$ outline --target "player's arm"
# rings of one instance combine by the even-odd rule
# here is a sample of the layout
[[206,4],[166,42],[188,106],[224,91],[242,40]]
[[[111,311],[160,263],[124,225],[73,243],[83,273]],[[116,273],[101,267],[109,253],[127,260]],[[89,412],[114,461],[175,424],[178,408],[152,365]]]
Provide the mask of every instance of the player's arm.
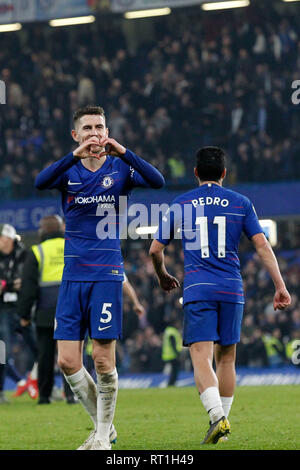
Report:
[[290,295],[286,288],[284,281],[281,275],[277,260],[275,255],[270,244],[263,233],[256,233],[251,239],[254,244],[257,253],[262,263],[269,273],[273,281],[275,288],[275,293],[273,301],[274,310],[278,309],[281,310],[285,308],[290,305],[291,301]]
[[79,162],[80,159],[88,158],[93,156],[90,151],[90,146],[93,144],[99,144],[99,140],[97,138],[93,137],[86,141],[75,150],[43,170],[37,175],[35,182],[35,187],[38,189],[48,189],[59,188],[61,181],[61,179],[65,172],[75,164]]
[[133,307],[133,309],[138,316],[141,317],[145,315],[145,309],[141,303],[140,303],[135,291],[132,285],[129,281],[127,277],[126,277],[123,283],[123,291],[125,295],[129,298],[132,303]]
[[161,287],[164,290],[168,292],[180,286],[180,284],[178,280],[167,272],[164,261],[164,250],[166,246],[162,243],[157,240],[153,240],[150,248],[149,255],[151,256],[153,265]]
[[152,165],[140,157],[111,138],[106,137],[100,140],[100,145],[106,147],[106,151],[99,154],[99,158],[105,155],[109,155],[116,156],[122,159],[126,164],[130,166],[140,174],[142,178],[139,182],[139,185],[153,188],[158,189],[164,186],[165,182],[164,178],[160,172]]

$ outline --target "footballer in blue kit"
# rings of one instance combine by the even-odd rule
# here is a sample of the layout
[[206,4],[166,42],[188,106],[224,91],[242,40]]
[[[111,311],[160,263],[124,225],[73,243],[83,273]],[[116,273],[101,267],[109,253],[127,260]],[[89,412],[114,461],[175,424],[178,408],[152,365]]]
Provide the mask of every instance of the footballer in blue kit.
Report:
[[[184,321],[184,346],[203,340],[212,340],[224,345],[237,343],[239,340],[244,301],[243,284],[240,272],[240,264],[238,256],[238,245],[243,231],[249,238],[258,233],[263,233],[253,206],[247,198],[239,194],[212,183],[207,183],[196,189],[177,197],[172,203],[169,217],[162,221],[160,232],[155,238],[164,245],[168,244],[176,232],[180,229],[184,254],[184,273],[183,302],[185,314]],[[175,211],[171,210],[176,204],[181,210]],[[202,317],[201,310],[211,312]],[[176,211],[179,217],[175,219]],[[170,235],[164,239],[164,234]],[[194,240],[190,237],[194,234]]]
[[[224,151],[217,147],[206,147],[198,151],[195,175],[199,182],[199,187],[175,198],[167,212],[163,217],[150,249],[153,264],[161,286],[164,290],[169,291],[179,286],[178,280],[167,272],[164,262],[164,250],[173,238],[181,238],[184,255],[183,307],[184,311],[183,332],[183,344],[189,347],[194,369],[195,382],[202,402],[210,417],[210,428],[202,443],[205,444],[216,443],[230,432],[230,426],[227,418],[233,399],[235,384],[235,363],[236,345],[239,341],[243,312],[244,296],[238,251],[239,242],[243,231],[253,243],[261,260],[271,276],[275,286],[274,309],[282,309],[289,305],[290,297],[280,273],[274,253],[264,234],[251,201],[243,195],[222,187],[226,172]],[[212,367],[213,354],[216,362],[216,373]]]
[[[43,170],[36,178],[36,188],[41,189],[56,189],[60,191],[66,226],[65,230],[64,269],[56,310],[54,338],[58,340],[58,362],[71,388],[89,414],[94,424],[94,430],[79,450],[109,450],[116,437],[116,431],[112,423],[116,403],[118,378],[115,363],[115,342],[122,334],[122,283],[124,279],[123,262],[120,245],[120,233],[122,228],[121,197],[128,197],[134,187],[139,187],[159,189],[164,185],[164,178],[156,168],[108,136],[104,111],[101,107],[87,106],[76,111],[74,115],[74,126],[72,136],[79,146],[72,152]],[[87,331],[92,339],[93,356],[97,378],[97,386],[83,365],[82,357],[83,341]]]

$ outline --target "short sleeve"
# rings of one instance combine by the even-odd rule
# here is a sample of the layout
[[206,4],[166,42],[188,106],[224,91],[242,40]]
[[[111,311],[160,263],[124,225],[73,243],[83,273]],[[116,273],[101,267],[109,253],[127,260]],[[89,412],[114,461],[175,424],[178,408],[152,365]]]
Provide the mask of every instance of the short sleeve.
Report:
[[260,224],[254,207],[250,200],[247,200],[246,205],[246,212],[244,222],[243,230],[248,238],[251,239],[254,235],[259,233],[263,233],[263,230]]

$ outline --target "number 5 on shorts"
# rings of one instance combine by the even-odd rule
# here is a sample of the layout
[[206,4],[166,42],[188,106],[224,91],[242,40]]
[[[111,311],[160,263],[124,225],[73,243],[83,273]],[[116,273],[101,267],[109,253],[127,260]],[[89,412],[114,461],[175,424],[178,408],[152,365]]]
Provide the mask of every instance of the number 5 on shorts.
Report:
[[[103,303],[103,305],[100,320],[101,323],[105,323],[105,324],[110,322],[112,318],[112,316],[111,312],[107,309],[112,307],[112,303]],[[106,315],[106,318],[102,318],[102,315]]]

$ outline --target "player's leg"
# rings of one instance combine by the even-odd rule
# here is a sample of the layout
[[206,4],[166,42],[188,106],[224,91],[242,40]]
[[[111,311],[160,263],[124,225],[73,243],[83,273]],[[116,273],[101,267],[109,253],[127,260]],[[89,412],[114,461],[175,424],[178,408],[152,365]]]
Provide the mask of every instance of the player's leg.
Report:
[[195,383],[204,407],[209,414],[211,423],[213,423],[218,420],[224,415],[218,389],[218,379],[212,367],[213,353],[213,342],[209,341],[204,341],[200,342],[197,342],[190,345],[190,353],[194,370]]
[[219,385],[219,390],[222,404],[225,415],[225,417],[228,417],[231,407],[233,400],[236,381],[235,361],[236,357],[236,344],[229,345],[223,346],[219,344],[216,344],[214,354],[216,366],[216,374],[218,379]]
[[112,440],[111,434],[115,432],[112,425],[115,411],[118,389],[118,377],[115,360],[115,352],[116,340],[105,340],[93,339],[93,358],[95,365],[97,380],[97,428],[96,439],[98,440],[109,448]]
[[97,378],[97,431],[92,450],[101,449],[110,449],[110,443],[113,439],[111,435],[114,430],[112,423],[115,411],[118,388],[118,376],[116,368],[115,356],[116,340],[121,337],[122,327],[122,282],[103,282],[94,282],[94,287],[90,299],[90,335],[92,339],[92,352]]
[[96,385],[94,381],[83,365],[83,347],[84,339],[87,328],[88,319],[85,313],[88,296],[88,290],[92,283],[86,283],[63,281],[61,285],[57,304],[54,337],[57,341],[58,353],[58,364],[62,371],[66,380],[74,394],[86,410],[93,421],[95,433],[97,425],[97,400]]
[[183,337],[184,345],[189,345],[194,371],[195,382],[203,405],[210,417],[210,427],[208,432],[202,443],[216,443],[221,435],[224,435],[229,432],[229,423],[225,419],[218,387],[218,380],[212,366],[213,356],[213,343],[219,339],[218,330],[218,315],[216,302],[194,302],[184,306],[184,324]]
[[220,338],[218,342],[215,346],[215,351],[216,372],[219,382],[219,389],[225,416],[227,417],[230,411],[233,400],[236,381],[235,361],[236,359],[236,343],[238,343],[240,339],[240,334],[243,315],[243,304],[224,302],[219,302],[219,332]]
[[70,376],[78,372],[82,368],[83,364],[82,356],[83,350],[83,341],[73,340],[58,340],[57,343],[58,353],[58,357],[57,362],[59,366],[62,370],[65,375]]
[[213,342],[209,341],[202,341],[200,342],[196,342],[190,345],[190,353],[193,365],[195,382],[199,394],[201,394],[209,387],[218,387],[218,380],[212,366],[213,352]]
[[190,346],[190,352],[194,370],[194,374],[196,386],[199,392],[201,401],[210,418],[210,427],[205,437],[202,442],[202,444],[216,444],[220,438],[226,435],[230,430],[230,425],[225,417],[219,392],[218,385],[218,379],[212,367],[213,351],[213,342],[204,341],[195,343]]
[[80,446],[79,450],[85,450],[89,449],[90,441],[94,436],[97,426],[97,399],[96,386],[94,381],[83,365],[82,359],[83,355],[83,341],[71,341],[57,340],[58,354],[58,358],[57,362],[63,373],[66,380],[72,391],[89,415],[93,422],[94,426],[94,430],[82,446]]

